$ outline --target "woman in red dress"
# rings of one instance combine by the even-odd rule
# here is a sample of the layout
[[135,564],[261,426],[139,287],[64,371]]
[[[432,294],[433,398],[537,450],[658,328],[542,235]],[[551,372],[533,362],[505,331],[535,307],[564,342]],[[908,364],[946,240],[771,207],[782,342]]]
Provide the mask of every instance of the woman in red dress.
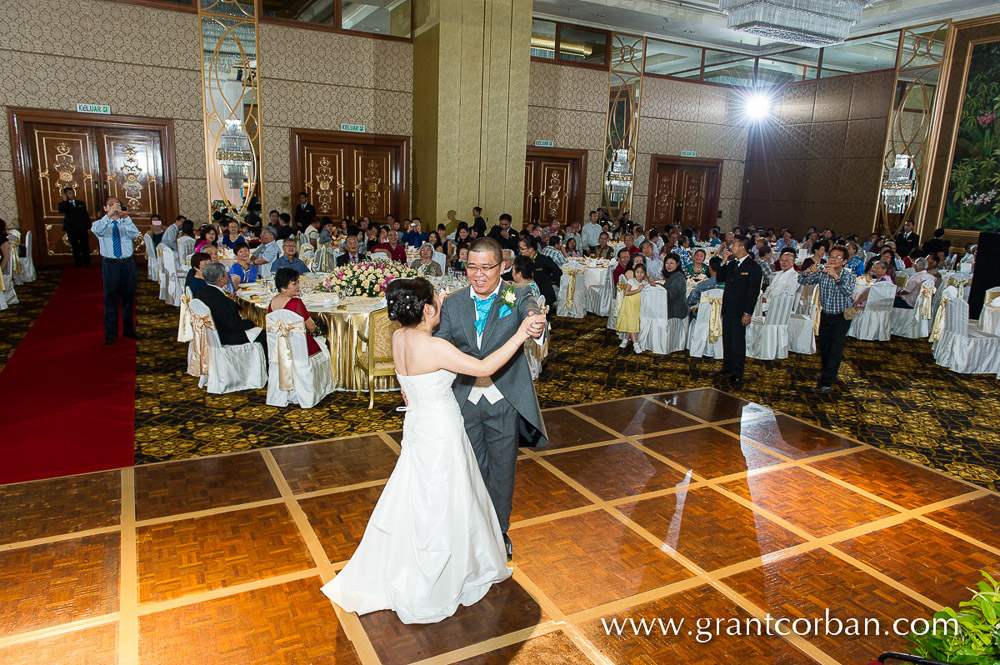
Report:
[[303,302],[300,298],[299,275],[293,268],[280,268],[274,276],[274,282],[279,294],[273,297],[268,307],[268,312],[286,309],[302,316],[307,332],[306,339],[309,356],[312,356],[322,351],[312,335],[316,330],[316,326]]

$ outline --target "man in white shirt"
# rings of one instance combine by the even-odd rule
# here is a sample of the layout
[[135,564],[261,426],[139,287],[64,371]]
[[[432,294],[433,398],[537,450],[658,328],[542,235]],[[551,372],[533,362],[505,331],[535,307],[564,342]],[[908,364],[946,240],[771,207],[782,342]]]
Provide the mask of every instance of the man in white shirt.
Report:
[[921,257],[914,261],[913,266],[916,271],[914,275],[909,278],[906,284],[897,294],[894,302],[893,307],[904,309],[913,309],[923,283],[927,282],[934,284],[936,280],[935,276],[927,272],[928,262],[926,258]]
[[775,296],[785,293],[795,293],[798,289],[797,272],[795,269],[795,250],[787,247],[781,254],[779,261],[780,270],[773,273],[768,287],[764,293],[762,298],[762,302],[767,302]]
[[647,275],[655,281],[663,280],[663,262],[656,256],[656,252],[654,246],[650,241],[646,240],[640,246],[640,251],[644,257],[644,261],[647,269]]
[[164,232],[162,237],[160,243],[169,248],[176,253],[178,252],[177,240],[182,225],[185,220],[185,216],[177,216],[173,224],[168,227]]
[[602,231],[599,221],[600,215],[598,211],[592,210],[589,214],[589,220],[583,226],[581,233],[581,239],[580,247],[581,252],[585,254],[591,250],[599,244],[599,238]]
[[320,218],[314,217],[304,231],[304,235],[306,239],[313,247],[317,246],[321,230],[321,222]]
[[265,226],[261,231],[261,245],[253,252],[253,263],[257,265],[270,264],[277,259],[281,251],[280,245],[276,239],[276,230],[270,226]]

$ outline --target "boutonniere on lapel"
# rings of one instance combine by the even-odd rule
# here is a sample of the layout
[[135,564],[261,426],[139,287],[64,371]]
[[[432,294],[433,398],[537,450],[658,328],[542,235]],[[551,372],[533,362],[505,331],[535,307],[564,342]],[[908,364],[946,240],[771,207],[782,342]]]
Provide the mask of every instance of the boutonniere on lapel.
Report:
[[510,314],[517,306],[517,297],[512,286],[508,286],[500,295],[501,305],[501,311],[499,317],[501,319]]

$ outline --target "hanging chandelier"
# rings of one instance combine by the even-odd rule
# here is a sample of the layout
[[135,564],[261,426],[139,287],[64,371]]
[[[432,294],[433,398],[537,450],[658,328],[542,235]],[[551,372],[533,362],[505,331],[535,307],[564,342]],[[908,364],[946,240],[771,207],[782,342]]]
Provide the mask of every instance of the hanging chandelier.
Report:
[[728,15],[728,28],[782,42],[811,47],[819,47],[842,43],[848,36],[851,27],[860,20],[863,9],[874,5],[874,0],[720,0],[720,9]]

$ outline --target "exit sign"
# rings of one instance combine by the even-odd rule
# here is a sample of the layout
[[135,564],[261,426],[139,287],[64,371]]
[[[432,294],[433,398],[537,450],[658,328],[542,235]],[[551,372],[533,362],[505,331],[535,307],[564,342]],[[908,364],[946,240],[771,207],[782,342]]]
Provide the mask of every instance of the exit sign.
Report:
[[361,124],[351,124],[341,123],[341,131],[345,132],[360,133],[366,133],[366,126]]
[[89,104],[77,103],[76,108],[77,112],[83,113],[102,114],[111,115],[110,105]]
[[534,140],[534,147],[554,147],[554,141],[550,140]]
[[696,151],[689,151],[685,150],[680,152],[680,156],[683,157],[696,157]]

